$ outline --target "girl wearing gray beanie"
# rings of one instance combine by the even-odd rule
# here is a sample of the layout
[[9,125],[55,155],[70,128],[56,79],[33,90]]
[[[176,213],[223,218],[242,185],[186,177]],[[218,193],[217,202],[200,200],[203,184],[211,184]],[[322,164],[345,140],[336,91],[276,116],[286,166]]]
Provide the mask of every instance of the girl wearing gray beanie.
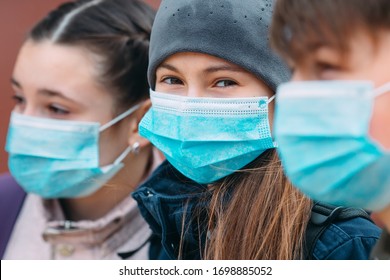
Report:
[[[140,133],[162,151],[167,159],[156,171],[151,178],[133,194],[139,205],[141,211],[154,233],[150,254],[150,258],[209,259],[242,259],[367,258],[371,247],[379,234],[369,221],[361,217],[339,222],[340,234],[336,234],[327,228],[318,239],[321,247],[315,246],[312,254],[308,252],[305,241],[312,207],[312,202],[293,187],[285,177],[275,149],[277,145],[273,140],[271,132],[273,109],[273,99],[276,86],[289,78],[289,71],[277,56],[271,52],[268,42],[268,28],[272,13],[272,0],[215,0],[211,1],[193,0],[163,0],[153,26],[150,46],[148,76],[151,93],[152,107],[140,123]],[[346,235],[343,228],[354,229]],[[363,233],[359,231],[359,226],[368,229]],[[368,235],[373,238],[359,238]]]

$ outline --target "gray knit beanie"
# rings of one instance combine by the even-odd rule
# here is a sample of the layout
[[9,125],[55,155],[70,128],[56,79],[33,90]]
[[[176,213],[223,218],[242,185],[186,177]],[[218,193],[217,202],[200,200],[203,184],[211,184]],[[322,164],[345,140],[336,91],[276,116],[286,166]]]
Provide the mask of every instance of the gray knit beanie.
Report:
[[212,55],[226,60],[242,67],[259,78],[274,91],[277,85],[288,80],[290,76],[289,70],[276,54],[272,52],[269,43],[268,34],[272,13],[273,0],[162,0],[153,25],[150,43],[148,77],[151,88],[155,89],[156,77],[156,69],[167,57],[180,52],[197,52]]

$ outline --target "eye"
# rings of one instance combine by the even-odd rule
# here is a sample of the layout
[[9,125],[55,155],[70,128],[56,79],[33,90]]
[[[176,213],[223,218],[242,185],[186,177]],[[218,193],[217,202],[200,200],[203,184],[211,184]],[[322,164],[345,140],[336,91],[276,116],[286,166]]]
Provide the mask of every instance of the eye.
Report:
[[25,103],[25,99],[22,97],[17,95],[13,95],[15,96],[12,96],[12,99],[15,101],[16,105],[21,105]]
[[296,69],[295,70],[295,65],[293,65],[289,64],[288,67],[290,72],[293,73],[294,73]]
[[171,85],[181,85],[184,83],[181,80],[175,77],[165,77],[167,78],[163,78],[161,82]]
[[221,88],[225,87],[229,87],[237,85],[238,84],[234,81],[226,79],[227,80],[220,80],[215,83],[216,88],[217,87],[221,87]]
[[331,63],[323,62],[317,62],[315,65],[315,69],[314,69],[316,77],[321,80],[329,80],[336,79],[339,75],[340,71],[342,71],[342,67],[340,65]]
[[294,72],[296,67],[296,62],[295,62],[291,59],[287,59],[286,62],[286,64],[285,64],[291,72]]
[[317,71],[329,71],[338,70],[341,68],[337,65],[325,62],[318,62],[317,61],[316,66]]
[[59,105],[55,104],[51,104],[50,106],[49,104],[49,108],[48,106],[50,112],[55,114],[58,115],[66,115],[70,113],[69,110]]

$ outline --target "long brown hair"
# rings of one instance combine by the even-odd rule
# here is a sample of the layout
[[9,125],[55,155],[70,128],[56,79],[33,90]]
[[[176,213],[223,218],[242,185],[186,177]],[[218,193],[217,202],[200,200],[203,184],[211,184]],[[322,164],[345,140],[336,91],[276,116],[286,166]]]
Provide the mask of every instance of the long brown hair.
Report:
[[304,258],[303,245],[307,225],[311,211],[311,201],[292,186],[284,174],[276,150],[272,149],[265,152],[245,168],[227,177],[220,182],[211,185],[209,189],[211,197],[208,212],[208,236],[205,243],[203,258],[227,260],[231,259],[254,260],[258,259],[267,260],[283,260],[300,259]]

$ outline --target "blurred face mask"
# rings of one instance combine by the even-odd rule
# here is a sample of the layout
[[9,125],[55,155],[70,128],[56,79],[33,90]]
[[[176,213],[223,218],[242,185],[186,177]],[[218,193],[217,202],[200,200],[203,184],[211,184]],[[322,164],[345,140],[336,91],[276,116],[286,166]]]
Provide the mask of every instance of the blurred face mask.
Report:
[[94,122],[83,122],[51,119],[26,116],[13,112],[11,116],[7,138],[6,150],[9,154],[9,169],[14,178],[26,192],[36,194],[44,198],[70,198],[87,196],[95,192],[116,174],[124,166],[121,162],[131,150],[129,146],[112,164],[99,168],[99,136],[101,132],[128,116],[140,106],[136,105],[127,111],[103,126]]
[[279,145],[279,151],[286,173],[294,185],[313,199],[339,205],[362,207],[368,210],[379,210],[390,204],[390,154],[386,152],[369,137],[369,129],[375,98],[380,95],[390,91],[390,83],[375,90],[371,82],[353,81],[320,81],[318,82],[293,82],[284,84],[278,88],[275,118],[275,138]]
[[268,117],[268,97],[240,98],[196,98],[155,92],[151,91],[152,107],[141,121],[139,130],[141,135],[146,138],[162,151],[170,163],[185,176],[199,183],[211,183],[240,169],[255,159],[266,150],[275,146],[271,136]]

